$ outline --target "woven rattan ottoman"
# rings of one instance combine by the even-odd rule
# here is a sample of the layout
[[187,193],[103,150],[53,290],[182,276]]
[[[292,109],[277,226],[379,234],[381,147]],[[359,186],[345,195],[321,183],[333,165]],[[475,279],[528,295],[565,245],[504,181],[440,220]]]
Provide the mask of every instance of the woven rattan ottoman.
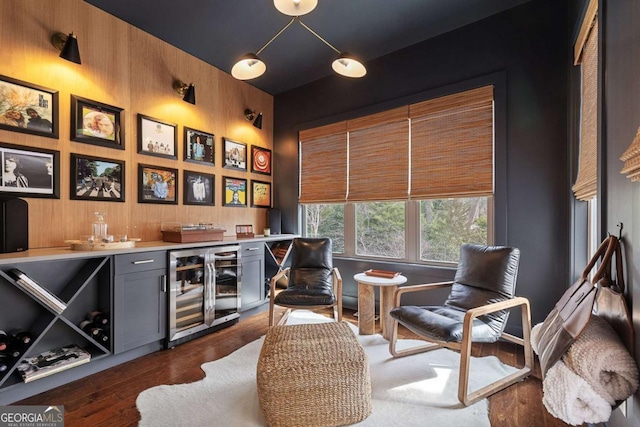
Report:
[[369,365],[365,352],[352,331],[344,321],[314,324],[275,326],[269,329],[262,347],[257,366],[257,380],[259,403],[267,424],[272,427],[340,426],[359,422],[371,414],[371,389]]

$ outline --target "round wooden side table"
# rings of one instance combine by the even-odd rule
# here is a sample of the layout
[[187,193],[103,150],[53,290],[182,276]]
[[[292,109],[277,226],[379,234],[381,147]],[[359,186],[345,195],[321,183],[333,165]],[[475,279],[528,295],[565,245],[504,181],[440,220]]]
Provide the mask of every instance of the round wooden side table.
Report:
[[393,301],[394,293],[398,286],[406,282],[407,278],[402,275],[398,275],[392,278],[385,278],[368,275],[364,273],[354,274],[354,279],[358,284],[358,326],[360,335],[371,335],[375,333],[375,286],[380,286],[380,323],[382,331],[382,335],[385,339],[389,339],[391,332],[391,319],[388,314],[393,306]]

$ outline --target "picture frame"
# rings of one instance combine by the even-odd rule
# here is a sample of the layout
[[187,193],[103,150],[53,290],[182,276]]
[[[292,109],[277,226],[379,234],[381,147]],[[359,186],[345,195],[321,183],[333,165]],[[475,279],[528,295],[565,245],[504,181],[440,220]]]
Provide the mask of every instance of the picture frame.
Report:
[[223,206],[240,207],[247,207],[247,179],[223,176],[222,178],[223,200]]
[[267,175],[271,176],[271,163],[272,151],[269,149],[253,145],[251,148],[252,157],[251,155],[251,172],[261,174]]
[[138,113],[138,153],[154,156],[173,159],[177,159],[177,149],[176,145],[177,137],[177,124],[167,122],[147,116]]
[[215,135],[194,129],[184,126],[184,161],[202,164],[210,166],[215,166]]
[[215,206],[215,190],[214,192],[215,176],[212,174],[207,174],[199,172],[184,170],[183,175],[183,204],[188,205]]
[[71,140],[79,142],[103,146],[123,150],[125,149],[124,142],[124,129],[121,113],[124,109],[73,95],[71,95]]
[[0,75],[0,129],[31,134],[41,136],[58,139],[59,135],[58,111],[59,101],[58,91],[5,76]]
[[251,180],[251,192],[252,196],[251,201],[251,207],[258,207],[271,208],[271,183],[255,180]]
[[223,166],[224,168],[242,171],[247,171],[247,144],[231,140],[223,137]]
[[0,158],[2,166],[2,173],[0,181],[0,195],[18,197],[51,198],[60,199],[60,179],[59,175],[60,167],[60,151],[0,143]]
[[120,160],[116,160],[71,153],[70,198],[73,200],[123,202],[125,201],[125,162]]
[[178,169],[153,166],[152,165],[138,164],[138,203],[145,203],[170,204],[178,204]]

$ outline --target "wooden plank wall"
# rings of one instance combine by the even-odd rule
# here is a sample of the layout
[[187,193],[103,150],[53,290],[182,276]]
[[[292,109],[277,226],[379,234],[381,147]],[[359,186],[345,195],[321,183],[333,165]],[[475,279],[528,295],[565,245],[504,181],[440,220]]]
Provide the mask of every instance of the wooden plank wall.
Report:
[[[0,74],[59,91],[59,140],[0,129],[0,142],[51,149],[60,151],[60,199],[25,198],[29,205],[30,248],[63,246],[65,240],[88,234],[96,211],[106,212],[110,234],[126,233],[146,241],[161,240],[160,226],[162,222],[208,222],[227,228],[225,235],[235,235],[235,224],[252,224],[257,235],[267,224],[267,209],[222,207],[222,177],[227,176],[271,182],[271,176],[251,174],[248,158],[248,172],[240,172],[222,168],[222,136],[244,143],[273,149],[273,97],[134,27],[81,0],[32,1],[4,0],[0,4]],[[70,156],[71,152],[125,161],[126,190],[124,203],[70,200]],[[72,94],[124,109],[125,151],[70,140],[70,98]],[[139,204],[137,171],[139,163],[179,169],[179,205]],[[137,153],[137,113],[178,124],[177,161]],[[182,171],[186,170],[215,174],[215,207],[182,205]],[[215,134],[215,167],[184,162],[183,126]],[[83,65],[76,64],[59,58],[59,51],[52,46],[50,39],[55,32],[76,33]],[[186,104],[172,88],[174,79],[195,83],[197,105]],[[263,129],[256,129],[242,114],[245,108],[264,112]]]

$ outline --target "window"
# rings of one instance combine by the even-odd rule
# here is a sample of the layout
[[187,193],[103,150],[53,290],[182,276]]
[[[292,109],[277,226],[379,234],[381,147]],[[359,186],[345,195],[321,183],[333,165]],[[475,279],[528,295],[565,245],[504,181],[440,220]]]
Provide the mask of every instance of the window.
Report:
[[420,261],[449,262],[458,262],[460,246],[465,243],[488,244],[488,198],[482,197],[478,198],[463,198],[430,200],[420,201]]
[[[344,204],[312,204],[304,205],[305,221],[305,237],[330,237],[333,241],[333,253],[350,257],[385,258],[408,262],[441,264],[458,263],[460,245],[464,243],[491,244],[492,197],[480,197],[397,202],[350,203]],[[410,249],[412,240],[407,241],[407,235],[420,236],[416,240],[417,250]],[[354,238],[355,244],[345,245],[345,236]]]
[[328,237],[332,239],[333,253],[344,253],[344,204],[311,204],[305,206],[305,231],[304,235],[308,237]]
[[587,238],[588,259],[594,254],[599,241],[598,228],[597,194],[598,180],[598,135],[600,131],[598,127],[598,98],[599,94],[598,81],[598,24],[597,20],[598,0],[590,0],[587,6],[583,20],[574,48],[574,65],[581,65],[581,97],[578,171],[575,183],[572,188],[576,199],[588,203],[588,213],[586,234]]
[[404,259],[406,251],[405,244],[405,202],[375,202],[371,203],[359,203],[355,204],[356,251],[356,255],[400,259]]
[[397,261],[435,263],[454,263],[458,261],[460,245],[468,242],[489,244],[493,242],[491,209],[494,187],[494,124],[493,85],[459,92],[355,119],[300,131],[300,185],[299,202],[304,208],[305,236],[330,236],[334,241],[334,252],[350,257],[385,258]]

